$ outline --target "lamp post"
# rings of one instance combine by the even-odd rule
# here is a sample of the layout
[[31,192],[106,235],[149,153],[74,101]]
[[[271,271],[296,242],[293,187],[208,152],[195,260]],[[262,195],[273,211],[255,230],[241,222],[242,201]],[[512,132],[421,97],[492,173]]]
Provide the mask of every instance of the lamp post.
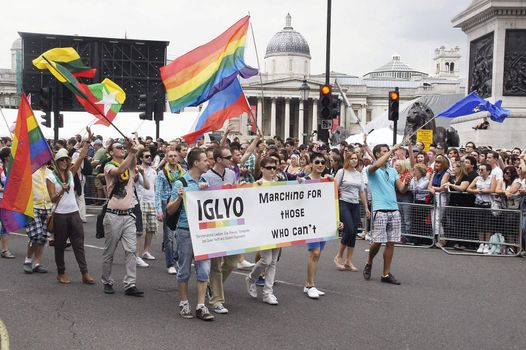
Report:
[[[304,111],[305,109],[304,104],[308,101],[310,90],[310,88],[308,84],[306,79],[304,79],[302,84],[299,89],[300,93],[300,98],[302,102],[300,105],[300,112],[302,116],[303,114],[303,118],[299,118],[299,123],[304,122],[305,115]],[[298,139],[301,141],[301,145],[305,143],[305,132],[304,127],[300,129],[303,130],[302,135],[298,135]]]

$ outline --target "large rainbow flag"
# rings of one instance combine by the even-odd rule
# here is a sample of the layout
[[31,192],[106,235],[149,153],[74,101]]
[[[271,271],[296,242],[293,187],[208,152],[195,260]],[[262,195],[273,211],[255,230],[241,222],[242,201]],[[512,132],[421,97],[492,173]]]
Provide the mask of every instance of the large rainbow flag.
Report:
[[5,187],[3,199],[0,205],[1,210],[0,215],[5,229],[9,232],[25,227],[29,219],[34,217],[33,204],[32,181],[32,173],[49,161],[53,159],[51,151],[38,125],[38,123],[24,93],[21,98],[13,139],[11,151],[11,156],[6,172],[8,175]]
[[257,74],[257,70],[248,66],[244,62],[244,53],[246,37],[250,16],[245,16],[222,34],[211,41],[187,53],[160,69],[162,79],[166,89],[171,110],[174,114],[187,106],[196,106],[208,100],[215,94],[229,86],[239,75],[245,79]]
[[218,130],[222,127],[225,121],[231,118],[236,117],[245,112],[250,113],[251,110],[237,77],[229,86],[212,97],[209,101],[207,106],[199,117],[193,132],[186,135],[182,136],[189,144],[193,143],[203,134],[211,131]]

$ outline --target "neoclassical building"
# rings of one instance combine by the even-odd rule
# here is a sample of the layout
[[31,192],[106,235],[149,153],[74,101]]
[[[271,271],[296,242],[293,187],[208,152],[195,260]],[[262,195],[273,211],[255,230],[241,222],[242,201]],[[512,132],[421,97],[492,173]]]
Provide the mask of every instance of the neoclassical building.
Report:
[[[319,90],[325,80],[325,74],[312,74],[310,69],[311,59],[309,44],[303,35],[293,28],[291,16],[287,13],[283,29],[275,34],[267,45],[261,75],[241,82],[250,104],[256,109],[257,123],[264,135],[278,135],[284,138],[291,137],[306,138],[316,129],[319,122],[318,114]],[[443,46],[435,50],[434,61],[436,69],[433,75],[415,70],[403,62],[399,55],[393,55],[390,61],[378,68],[373,70],[361,77],[343,73],[331,72],[330,80],[333,87],[333,91],[337,92],[335,81],[337,81],[349,102],[349,106],[341,104],[339,124],[351,131],[359,132],[358,119],[365,123],[383,114],[387,109],[387,97],[390,90],[399,87],[402,103],[424,95],[449,94],[463,93],[465,88],[459,70],[460,51],[458,47],[448,50]],[[309,97],[305,101],[301,95],[300,88],[305,80],[310,89]],[[242,132],[247,122],[242,122]]]
[[22,56],[22,52],[21,39],[19,38],[13,42],[11,49],[11,67],[4,69],[0,68],[0,106],[3,108],[18,108],[20,93],[21,95],[21,82]]

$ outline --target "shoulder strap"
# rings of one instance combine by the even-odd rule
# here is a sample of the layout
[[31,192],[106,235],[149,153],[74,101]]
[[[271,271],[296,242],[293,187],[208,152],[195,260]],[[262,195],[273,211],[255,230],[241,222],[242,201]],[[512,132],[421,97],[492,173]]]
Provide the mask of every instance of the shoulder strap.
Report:
[[169,177],[167,171],[165,167],[162,167],[162,170],[165,177],[169,185],[171,191],[172,187],[172,184],[169,179]]
[[183,177],[182,177],[178,179],[183,185],[183,187],[187,187],[188,185],[188,183],[187,183],[185,178]]

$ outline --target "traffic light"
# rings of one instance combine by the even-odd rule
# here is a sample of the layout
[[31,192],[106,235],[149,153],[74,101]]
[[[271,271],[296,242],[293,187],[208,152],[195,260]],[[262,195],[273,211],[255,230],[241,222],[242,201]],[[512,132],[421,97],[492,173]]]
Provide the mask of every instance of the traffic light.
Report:
[[340,117],[340,110],[341,100],[338,99],[338,97],[333,95],[331,98],[331,118],[333,119],[338,117],[339,115]]
[[330,85],[326,84],[321,87],[320,92],[320,107],[321,105],[320,111],[321,119],[332,119],[332,107],[333,109],[332,100],[332,89]]
[[51,128],[51,113],[49,112],[45,112],[47,113],[41,116],[42,120],[41,123],[42,125],[48,128]]
[[55,123],[56,127],[60,128],[64,127],[64,123],[63,114],[59,113],[56,118]]
[[52,89],[50,88],[41,88],[39,98],[39,109],[47,114],[52,111]]
[[138,110],[142,112],[139,114],[139,118],[143,120],[152,120],[152,114],[151,105],[148,96],[145,94],[140,94],[139,97],[139,101]]
[[165,108],[163,101],[156,101],[154,107],[154,120],[157,121],[162,121],[164,118],[164,114]]
[[399,120],[399,99],[400,97],[398,89],[399,88],[395,88],[395,90],[389,92],[388,113],[388,120],[395,121]]

